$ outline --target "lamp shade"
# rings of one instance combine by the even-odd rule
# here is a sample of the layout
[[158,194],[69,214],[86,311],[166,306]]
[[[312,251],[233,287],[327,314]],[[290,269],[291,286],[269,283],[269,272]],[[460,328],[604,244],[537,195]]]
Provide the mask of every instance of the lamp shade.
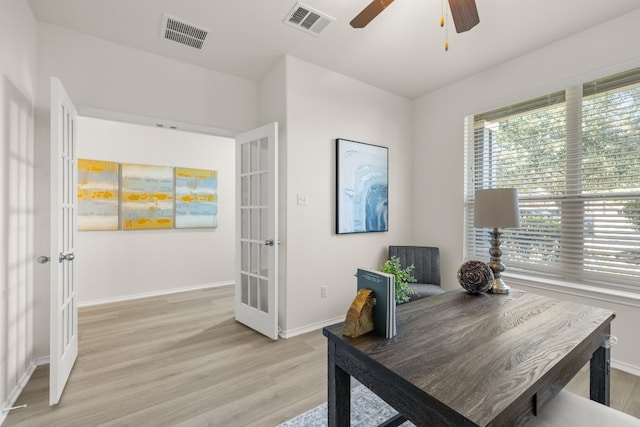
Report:
[[475,192],[474,211],[474,226],[480,228],[507,228],[520,226],[520,218],[518,204],[518,196],[516,188],[502,188],[500,189],[492,189],[478,190]]

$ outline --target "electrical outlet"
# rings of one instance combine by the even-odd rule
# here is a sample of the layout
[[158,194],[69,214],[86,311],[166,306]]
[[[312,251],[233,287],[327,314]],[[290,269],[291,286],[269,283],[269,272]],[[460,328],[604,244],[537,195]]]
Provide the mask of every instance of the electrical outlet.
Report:
[[327,293],[328,287],[326,286],[321,286],[321,298],[327,298]]

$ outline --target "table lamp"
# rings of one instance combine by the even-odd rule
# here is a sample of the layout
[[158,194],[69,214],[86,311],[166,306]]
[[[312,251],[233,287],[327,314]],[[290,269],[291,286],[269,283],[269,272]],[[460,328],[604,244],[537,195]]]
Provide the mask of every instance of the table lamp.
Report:
[[502,188],[500,189],[490,189],[478,190],[475,192],[474,211],[474,225],[478,228],[490,228],[491,246],[489,253],[491,257],[489,265],[494,274],[494,280],[490,292],[502,294],[509,293],[510,287],[504,283],[501,277],[502,273],[505,269],[504,265],[501,261],[500,236],[502,235],[498,228],[520,227],[520,221],[517,190],[514,188]]

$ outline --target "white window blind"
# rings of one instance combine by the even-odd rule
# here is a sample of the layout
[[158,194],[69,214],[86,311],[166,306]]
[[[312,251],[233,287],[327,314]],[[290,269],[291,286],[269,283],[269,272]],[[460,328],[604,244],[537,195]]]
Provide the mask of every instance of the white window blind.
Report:
[[502,259],[508,271],[554,278],[571,282],[630,288],[640,292],[640,68],[551,94],[470,117],[466,120],[465,229],[465,259],[488,259],[489,237],[486,229],[476,229],[473,225],[474,191],[480,189],[514,187],[518,190],[522,227],[502,230]]

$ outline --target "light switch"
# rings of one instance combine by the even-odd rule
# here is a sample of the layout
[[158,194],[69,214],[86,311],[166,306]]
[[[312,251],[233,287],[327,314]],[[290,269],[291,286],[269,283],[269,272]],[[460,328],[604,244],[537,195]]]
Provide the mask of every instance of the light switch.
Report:
[[305,206],[309,204],[309,199],[308,194],[302,193],[297,193],[297,204],[301,206]]

